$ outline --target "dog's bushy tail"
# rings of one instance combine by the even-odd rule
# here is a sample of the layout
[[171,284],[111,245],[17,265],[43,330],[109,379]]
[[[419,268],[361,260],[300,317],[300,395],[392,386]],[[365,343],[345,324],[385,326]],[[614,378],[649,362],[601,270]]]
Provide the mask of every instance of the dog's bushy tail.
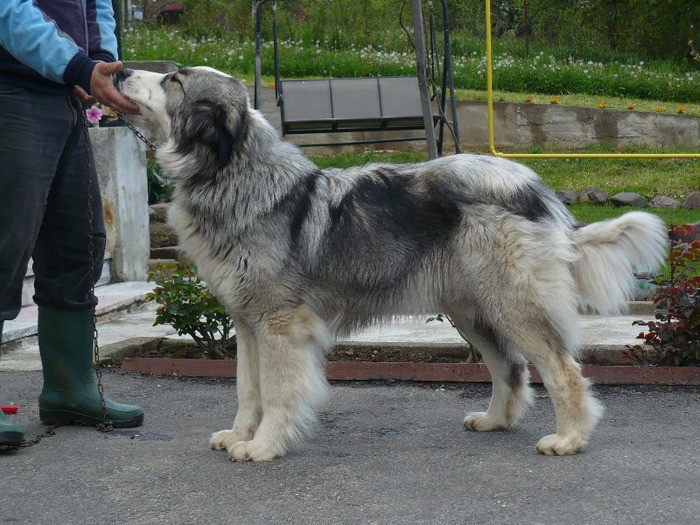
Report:
[[661,219],[651,214],[643,212],[629,212],[618,218],[591,224],[574,231],[573,240],[578,249],[580,256],[574,263],[574,271],[580,299],[585,307],[592,308],[604,315],[614,315],[620,313],[633,296],[635,285],[633,272],[653,271],[658,268],[665,255],[668,245],[668,234],[667,229]]

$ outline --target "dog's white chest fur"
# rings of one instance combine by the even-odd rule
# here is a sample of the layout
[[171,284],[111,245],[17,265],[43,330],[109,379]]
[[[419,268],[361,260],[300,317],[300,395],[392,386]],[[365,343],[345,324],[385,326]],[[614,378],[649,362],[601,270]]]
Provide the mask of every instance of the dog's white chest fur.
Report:
[[[168,223],[177,233],[180,245],[197,266],[198,273],[216,296],[225,301],[230,309],[235,305],[242,303],[244,294],[243,279],[244,268],[237,268],[229,262],[236,259],[236,253],[229,252],[229,257],[225,260],[212,254],[211,245],[199,229],[193,217],[181,206],[176,201],[169,206],[168,217]],[[238,247],[232,247],[232,251],[239,251]]]

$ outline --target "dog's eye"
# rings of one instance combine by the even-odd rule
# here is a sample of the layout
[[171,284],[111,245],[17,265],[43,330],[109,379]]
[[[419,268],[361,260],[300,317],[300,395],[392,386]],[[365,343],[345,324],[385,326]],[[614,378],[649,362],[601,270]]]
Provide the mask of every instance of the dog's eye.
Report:
[[161,81],[161,84],[168,82],[169,83],[176,83],[180,84],[180,80],[177,78],[176,74],[172,73],[174,74],[169,74],[164,77]]
[[168,75],[164,77],[161,81],[161,86],[163,86],[167,83],[175,83],[181,86],[182,89],[182,84],[178,77],[174,74],[170,75]]

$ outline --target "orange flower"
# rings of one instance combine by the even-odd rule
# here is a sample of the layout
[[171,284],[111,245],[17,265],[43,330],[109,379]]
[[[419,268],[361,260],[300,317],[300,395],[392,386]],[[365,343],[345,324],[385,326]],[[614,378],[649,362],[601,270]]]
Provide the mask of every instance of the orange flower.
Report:
[[525,99],[525,103],[526,101],[527,103],[532,102],[533,98],[532,100],[532,97],[528,97]]
[[626,107],[631,110],[635,108],[635,105],[631,104]]
[[684,107],[679,107],[678,109],[678,113],[681,114],[687,109]]
[[605,103],[601,103],[597,106],[600,108],[601,108],[601,109],[606,107],[606,104]]
[[267,85],[269,85],[269,87],[275,87],[275,83],[273,82],[271,82]]
[[657,107],[658,108],[653,109],[655,110],[653,111],[658,113],[662,111],[661,109]]
[[477,93],[476,96],[478,98],[483,98],[483,94],[479,93]]
[[559,99],[557,98],[552,98],[550,101],[551,104],[555,104],[558,103]]

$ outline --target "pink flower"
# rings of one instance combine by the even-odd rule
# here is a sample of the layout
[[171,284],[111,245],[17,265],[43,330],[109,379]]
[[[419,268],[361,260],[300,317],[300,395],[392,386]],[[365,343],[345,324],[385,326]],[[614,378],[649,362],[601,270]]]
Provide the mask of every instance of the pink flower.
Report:
[[103,111],[96,106],[93,106],[86,110],[87,119],[90,123],[95,124],[99,123],[100,120],[103,115]]

